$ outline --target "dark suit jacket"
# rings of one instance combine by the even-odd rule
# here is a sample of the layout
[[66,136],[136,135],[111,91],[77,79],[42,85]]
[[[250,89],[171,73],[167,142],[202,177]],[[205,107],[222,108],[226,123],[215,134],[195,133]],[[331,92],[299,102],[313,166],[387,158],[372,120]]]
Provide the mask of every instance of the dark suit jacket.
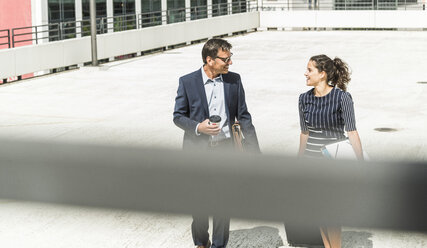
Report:
[[[209,112],[207,99],[203,82],[201,69],[181,77],[179,80],[179,86],[177,92],[173,117],[174,123],[185,131],[183,145],[184,149],[206,148],[209,143],[209,135],[203,134],[196,136],[195,131],[197,124],[209,118]],[[228,123],[231,133],[231,127],[237,118],[241,126],[241,129],[245,138],[245,149],[250,152],[260,152],[255,129],[253,125],[250,113],[248,112],[245,100],[245,95],[241,80],[240,75],[236,73],[230,72],[222,75],[224,83],[224,96],[226,109],[226,113],[228,117]]]

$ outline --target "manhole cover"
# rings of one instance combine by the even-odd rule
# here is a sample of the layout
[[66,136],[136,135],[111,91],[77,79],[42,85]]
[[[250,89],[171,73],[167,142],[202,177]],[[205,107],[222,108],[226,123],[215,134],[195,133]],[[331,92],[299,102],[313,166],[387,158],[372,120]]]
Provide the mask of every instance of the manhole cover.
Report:
[[427,81],[418,81],[420,82],[416,82],[419,84],[427,84]]
[[377,128],[373,129],[376,131],[383,132],[393,132],[398,131],[398,130],[394,128],[383,127],[381,128]]

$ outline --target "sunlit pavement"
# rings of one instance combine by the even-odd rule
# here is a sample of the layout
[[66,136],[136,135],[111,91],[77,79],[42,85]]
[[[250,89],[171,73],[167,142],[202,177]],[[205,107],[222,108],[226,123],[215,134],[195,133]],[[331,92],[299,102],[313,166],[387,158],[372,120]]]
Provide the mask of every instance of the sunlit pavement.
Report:
[[[241,74],[246,93],[247,103],[257,130],[261,148],[264,154],[294,155],[298,147],[299,138],[298,95],[310,89],[305,85],[304,74],[307,62],[311,56],[324,53],[332,57],[338,56],[348,63],[353,72],[349,88],[355,104],[357,126],[364,148],[373,160],[426,160],[427,156],[425,124],[427,120],[427,107],[424,96],[427,92],[427,71],[426,48],[427,32],[375,31],[265,32],[227,38],[233,45],[233,64],[230,69]],[[64,142],[180,149],[183,132],[172,123],[172,114],[179,76],[198,69],[202,66],[201,53],[202,43],[141,57],[36,78],[0,86],[0,138],[19,140],[40,140],[52,142]],[[2,200],[0,204],[0,246],[5,247],[192,247],[190,224],[191,217],[183,216],[39,204]],[[427,247],[427,234],[369,229],[343,228],[343,247],[357,248],[362,247]],[[236,220],[231,221],[230,247],[266,247],[287,246],[283,223]]]

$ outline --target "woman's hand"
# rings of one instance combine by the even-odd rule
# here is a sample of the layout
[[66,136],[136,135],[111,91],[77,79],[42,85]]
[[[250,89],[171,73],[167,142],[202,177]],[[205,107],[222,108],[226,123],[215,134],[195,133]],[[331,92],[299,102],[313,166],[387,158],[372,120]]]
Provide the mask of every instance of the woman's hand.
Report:
[[300,135],[300,144],[299,146],[298,157],[302,157],[304,154],[308,139],[309,135],[309,132],[307,131],[302,131]]
[[351,144],[358,160],[361,161],[363,161],[364,160],[362,147],[359,135],[358,134],[357,130],[353,130],[355,131],[351,131],[347,132],[348,137]]

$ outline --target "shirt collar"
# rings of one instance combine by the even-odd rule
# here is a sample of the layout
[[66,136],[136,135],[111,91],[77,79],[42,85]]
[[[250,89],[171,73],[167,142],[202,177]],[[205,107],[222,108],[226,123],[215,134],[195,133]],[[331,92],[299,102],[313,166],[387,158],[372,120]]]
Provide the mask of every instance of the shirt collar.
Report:
[[[209,80],[212,80],[212,79],[209,78],[206,74],[203,68],[203,67],[202,65],[201,70],[202,75],[203,83],[206,84],[210,82]],[[223,80],[222,75],[221,73],[218,77],[214,78],[213,81],[218,81],[219,79],[222,83]]]

